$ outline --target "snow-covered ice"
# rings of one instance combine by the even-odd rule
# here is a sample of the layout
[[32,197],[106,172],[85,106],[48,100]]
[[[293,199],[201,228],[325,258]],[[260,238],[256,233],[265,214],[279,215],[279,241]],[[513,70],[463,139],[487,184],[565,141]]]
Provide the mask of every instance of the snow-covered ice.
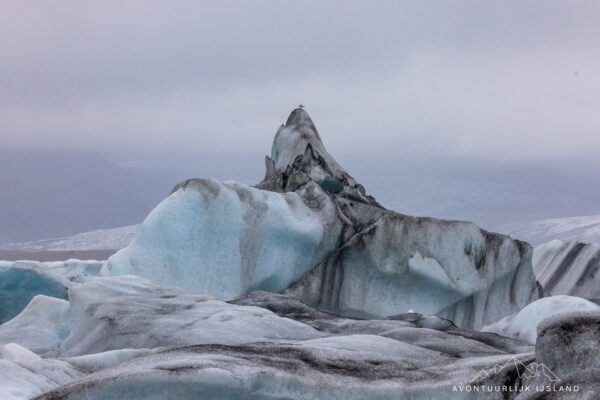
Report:
[[43,359],[25,348],[13,343],[0,346],[0,398],[4,400],[28,400],[60,385],[66,384],[83,374],[65,361],[54,359]]
[[560,315],[585,311],[600,311],[600,306],[581,298],[571,296],[559,295],[542,298],[528,305],[517,313],[506,317],[501,320],[482,329],[483,332],[494,332],[501,335],[523,340],[532,343],[536,342],[538,324],[545,319]]
[[207,295],[202,295],[176,288],[162,287],[138,276],[97,277],[71,288],[69,294],[71,309],[71,332],[59,349],[62,356],[76,356],[126,348],[178,347],[187,345],[212,343],[235,344],[268,340],[317,338],[323,335],[311,327],[279,316],[263,308],[235,306]]
[[135,235],[139,227],[139,224],[108,229],[104,229],[85,232],[70,236],[58,238],[45,239],[19,243],[14,243],[0,244],[0,249],[13,250],[47,250],[51,251],[70,250],[109,250],[120,249],[128,245]]
[[590,215],[586,216],[581,216],[547,219],[530,222],[521,222],[509,224],[500,228],[500,232],[505,232],[516,238],[529,241],[536,246],[554,240],[560,240],[566,242],[571,241],[575,241],[591,243],[600,243],[600,215]]
[[57,349],[64,339],[68,336],[70,328],[70,309],[69,302],[58,298],[41,295],[36,295],[23,311],[18,315],[0,326],[0,344],[16,343],[24,347],[37,354],[43,354]]

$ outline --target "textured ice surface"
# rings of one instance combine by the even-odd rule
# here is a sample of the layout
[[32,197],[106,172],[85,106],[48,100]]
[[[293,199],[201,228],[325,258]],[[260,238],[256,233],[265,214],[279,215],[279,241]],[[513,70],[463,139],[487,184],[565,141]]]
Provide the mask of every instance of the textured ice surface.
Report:
[[314,124],[306,112],[301,109],[296,109],[290,115],[285,125],[281,126],[275,136],[272,146],[271,157],[266,157],[266,174],[264,180],[256,187],[279,192],[290,192],[312,181],[320,185],[324,190],[370,204],[380,206],[373,197],[367,195],[364,187],[354,180],[337,162],[327,151]]
[[43,264],[35,262],[14,262],[0,261],[0,309],[0,323],[3,323],[19,314],[27,305],[33,297],[39,294],[65,299],[67,298],[67,282],[63,277],[58,274],[54,274],[52,270],[46,268]]
[[412,310],[425,314],[436,314],[452,320],[461,327],[478,328],[518,310],[539,296],[531,266],[531,246],[508,237],[487,232],[470,223],[405,216],[382,208],[328,153],[312,121],[305,111],[296,109],[275,136],[265,178],[256,188],[233,182],[222,183],[209,179],[184,181],[150,214],[129,246],[111,257],[101,271],[103,275],[137,274],[163,284],[181,287],[227,299],[255,290],[282,291],[315,306],[344,314],[379,318]]
[[[142,278],[122,276],[93,278],[72,287],[73,331],[81,331],[66,348],[79,341],[100,342],[116,350],[103,352],[96,346],[75,346],[80,356],[61,359],[86,375],[45,394],[41,399],[164,399],[168,398],[255,399],[329,398],[338,399],[439,398],[453,394],[452,385],[468,383],[482,369],[517,358],[526,364],[533,359],[533,346],[492,334],[460,330],[447,320],[415,314],[396,315],[386,320],[361,320],[316,310],[294,299],[268,292],[255,292],[227,303],[205,296],[178,289],[160,287]],[[514,367],[486,379],[488,383],[516,384]],[[131,350],[130,344],[148,347],[159,345],[163,348]],[[175,348],[185,342],[198,344]],[[119,316],[109,321],[107,315]]]
[[555,240],[536,247],[534,251],[533,261],[534,273],[543,287],[545,293],[553,295],[559,294],[576,296],[588,299],[600,299],[600,243],[565,242]]
[[67,289],[72,285],[73,281],[85,276],[93,276],[98,274],[104,262],[91,260],[86,261],[71,259],[66,261],[54,262],[20,261],[0,261],[0,310],[0,325],[19,314],[36,295],[44,295],[67,300]]
[[60,354],[64,356],[76,356],[119,349],[170,347],[210,343],[235,344],[267,340],[291,340],[317,338],[323,335],[311,327],[289,319],[283,318],[263,308],[238,306],[226,303],[208,295],[200,295],[180,289],[161,287],[143,278],[134,276],[96,278],[71,288],[69,294],[71,309],[71,328],[69,336],[61,345]]
[[[531,248],[525,243],[513,241],[506,236],[488,233],[470,223],[411,217],[383,210],[374,217],[367,217],[368,223],[360,225],[342,246],[285,293],[319,307],[346,314],[371,317],[383,317],[412,310],[424,314],[435,314],[451,320],[461,327],[477,328],[500,319],[508,313],[517,311],[538,296],[530,262]],[[341,208],[353,218],[360,218],[368,214],[372,206],[355,204]]]
[[[237,346],[219,346],[215,345],[193,346],[142,357],[95,373],[49,393],[39,399],[164,399],[168,398],[187,399],[205,398],[210,399],[390,399],[407,398],[416,399],[473,398],[473,395],[458,397],[451,391],[454,383],[467,381],[481,369],[512,359],[512,355],[487,356],[476,359],[464,359],[449,357],[425,351],[415,354],[400,342],[364,337],[322,339],[315,343],[295,344],[256,344]],[[506,385],[508,375],[516,373],[515,369],[490,377],[487,382]],[[530,361],[533,355],[518,356],[525,362]],[[369,346],[367,352],[356,348],[362,344]]]
[[[310,398],[329,399],[466,398],[505,399],[504,393],[456,393],[452,388],[457,385],[476,384],[517,386],[521,384],[518,370],[534,361],[534,347],[523,342],[489,333],[459,329],[451,322],[442,318],[411,313],[398,314],[383,320],[364,320],[318,310],[290,297],[268,292],[254,292],[227,302],[181,289],[163,287],[137,276],[100,277],[88,276],[74,280],[68,288],[72,322],[69,336],[62,344],[60,358],[41,358],[17,344],[0,345],[0,398],[24,400],[42,394],[40,399],[185,399],[200,398],[223,399],[275,399]],[[26,310],[22,314],[39,327],[47,322],[47,315]],[[579,379],[586,373],[573,360],[572,375]],[[500,371],[481,376],[481,371],[495,371],[496,365],[509,365]]]
[[[525,393],[519,400],[539,399],[560,400],[597,400],[600,393],[600,312],[576,312],[578,313],[560,314],[542,321],[538,327],[538,337],[536,345],[536,364],[542,365],[553,373],[560,380],[557,385],[576,385],[581,389],[577,392],[551,393],[546,396],[540,396]],[[548,384],[548,381],[544,382],[544,375],[539,374],[530,380],[525,379],[524,383],[534,386]]]
[[[56,282],[69,303],[37,296],[19,316],[5,324],[7,341],[20,326],[43,326],[52,332],[25,345],[36,349],[40,343],[52,349],[41,358],[15,343],[0,347],[0,386],[7,398],[24,399],[45,392],[40,399],[260,399],[318,398],[323,399],[377,399],[514,398],[513,394],[456,392],[453,387],[466,384],[520,386],[523,372],[554,345],[563,351],[573,344],[570,374],[578,380],[597,370],[592,357],[597,353],[595,330],[577,328],[598,322],[589,318],[576,322],[552,321],[539,332],[550,343],[535,351],[532,344],[491,333],[471,330],[514,313],[538,297],[531,261],[530,245],[482,230],[470,223],[410,217],[383,209],[326,151],[312,121],[303,110],[295,110],[276,136],[264,181],[255,188],[233,182],[222,183],[209,179],[183,181],[146,219],[132,243],[107,261],[98,277],[99,264],[81,262],[1,264],[15,284],[5,288],[23,298],[49,286],[43,279]],[[526,319],[516,328],[535,329],[533,319],[559,310],[560,300],[541,300],[505,321],[513,329],[515,320]],[[35,275],[33,280],[18,274],[21,269]],[[510,333],[529,340],[529,332],[516,332]],[[572,311],[574,299],[564,305]]]
[[190,289],[200,293],[209,293],[223,299],[231,298],[255,289],[281,291],[296,281],[335,248],[339,226],[333,218],[335,214],[332,203],[317,185],[307,186],[298,193],[281,194],[260,190],[235,182],[222,183],[209,179],[188,181],[181,185],[147,217],[134,240],[129,246],[110,257],[101,273],[105,275],[133,274],[143,276],[163,284]]
[[53,359],[43,359],[26,349],[16,344],[0,345],[0,399],[5,400],[28,400],[53,388],[67,383],[82,375],[76,368],[64,361]]
[[526,306],[518,313],[508,316],[497,322],[483,328],[482,331],[487,332],[494,332],[504,336],[512,337],[534,343],[536,342],[538,324],[545,319],[559,315],[584,311],[600,311],[600,306],[581,298],[570,296],[558,295],[540,299]]
[[70,325],[70,307],[67,301],[53,297],[49,297],[42,295],[36,295],[23,311],[14,318],[0,325],[0,344],[16,343],[24,347],[37,354],[43,354],[56,349],[69,333]]
[[[45,359],[16,344],[0,345],[0,400],[29,400],[58,386],[66,384],[88,373],[111,367],[138,357],[155,353],[156,350],[141,349],[137,350],[126,349],[103,353],[70,358],[56,359]],[[119,399],[126,399],[126,397],[115,397]]]

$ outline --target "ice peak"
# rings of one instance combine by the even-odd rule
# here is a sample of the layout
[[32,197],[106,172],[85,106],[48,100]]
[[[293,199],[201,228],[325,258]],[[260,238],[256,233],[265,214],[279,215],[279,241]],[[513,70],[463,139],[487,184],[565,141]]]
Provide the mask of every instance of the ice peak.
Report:
[[309,115],[301,106],[293,110],[289,116],[286,122],[285,127],[293,128],[294,130],[301,131],[312,131],[318,140],[321,141],[320,136],[314,124]]
[[373,198],[366,195],[364,188],[349,175],[327,151],[313,121],[303,107],[295,108],[288,118],[285,125],[281,125],[275,136],[272,147],[271,157],[266,157],[266,178],[257,186],[262,189],[282,192],[293,191],[312,181],[317,183],[327,192],[336,193],[344,197],[351,197],[356,200],[379,206]]

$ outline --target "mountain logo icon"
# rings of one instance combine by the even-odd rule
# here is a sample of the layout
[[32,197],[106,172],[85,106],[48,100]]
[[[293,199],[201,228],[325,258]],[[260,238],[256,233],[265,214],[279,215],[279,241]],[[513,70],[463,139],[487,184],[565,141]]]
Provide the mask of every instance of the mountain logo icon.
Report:
[[527,377],[528,378],[532,378],[542,376],[551,382],[556,382],[560,381],[556,374],[545,365],[546,364],[533,362],[528,365],[523,364],[520,360],[515,357],[513,357],[503,364],[495,364],[493,368],[483,369],[476,374],[471,380],[471,382],[479,381],[487,378],[492,375],[496,375],[509,369],[514,369],[517,371],[519,378]]

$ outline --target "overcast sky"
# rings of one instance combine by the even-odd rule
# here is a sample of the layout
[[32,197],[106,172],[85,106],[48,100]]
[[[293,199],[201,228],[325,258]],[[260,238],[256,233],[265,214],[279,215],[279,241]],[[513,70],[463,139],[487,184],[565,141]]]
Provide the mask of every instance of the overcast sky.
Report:
[[331,153],[395,156],[434,156],[442,154],[503,160],[596,159],[600,143],[600,1],[412,1],[187,1],[0,1],[0,147],[4,149],[37,149],[89,151],[105,154],[123,152],[236,154],[243,152],[266,154],[276,129],[299,102],[306,106]]

